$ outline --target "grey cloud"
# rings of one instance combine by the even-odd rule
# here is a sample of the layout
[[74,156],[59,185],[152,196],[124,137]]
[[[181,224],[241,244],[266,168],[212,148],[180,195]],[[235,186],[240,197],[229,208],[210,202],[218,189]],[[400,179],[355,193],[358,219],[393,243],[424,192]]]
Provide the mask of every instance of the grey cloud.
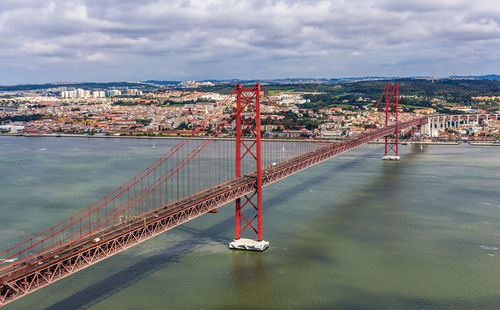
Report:
[[[150,78],[178,79],[183,78],[232,78],[244,72],[249,76],[269,72],[277,76],[307,74],[316,76],[363,75],[363,65],[367,74],[384,74],[384,64],[390,60],[401,65],[401,71],[407,75],[422,74],[415,71],[419,62],[424,66],[459,47],[477,55],[460,54],[472,62],[490,58],[500,46],[500,4],[495,0],[466,1],[462,0],[410,0],[406,1],[386,0],[313,0],[309,1],[289,0],[168,0],[81,0],[21,1],[5,0],[0,3],[0,34],[4,42],[0,49],[0,66],[9,62],[12,74],[12,63],[20,62],[19,71],[28,70],[36,81],[45,76],[55,80],[76,79],[73,75],[79,74],[91,76],[93,72],[85,72],[87,65],[100,66],[110,79],[120,72],[110,74],[118,66],[127,67],[125,74],[141,76],[148,73]],[[64,66],[79,69],[66,78]],[[40,75],[48,68],[54,68],[54,74]],[[427,47],[426,58],[421,57],[421,47]],[[102,73],[95,73],[96,79],[105,78]],[[12,82],[3,74],[4,82]]]
[[413,12],[420,13],[442,11],[454,11],[462,9],[467,9],[468,5],[470,8],[471,1],[459,0],[441,0],[437,1],[421,0],[408,0],[404,1],[392,0],[387,1],[381,1],[381,6],[386,10],[392,11],[407,12]]

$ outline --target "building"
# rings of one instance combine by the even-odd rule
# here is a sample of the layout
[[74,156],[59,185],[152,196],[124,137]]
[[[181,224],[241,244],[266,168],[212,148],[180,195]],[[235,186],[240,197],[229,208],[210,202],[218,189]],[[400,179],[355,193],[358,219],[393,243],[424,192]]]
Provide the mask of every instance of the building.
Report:
[[126,94],[130,96],[134,96],[137,95],[137,89],[127,89],[127,90]]
[[107,90],[106,93],[106,95],[111,97],[114,96],[118,96],[122,95],[122,92],[119,90]]
[[433,114],[437,111],[435,109],[431,108],[423,108],[421,109],[416,109],[415,108],[414,113],[419,114]]
[[91,97],[91,93],[90,90],[85,90],[80,88],[69,91],[62,91],[61,93],[61,97],[64,98],[89,98]]
[[61,93],[61,97],[64,98],[75,98],[75,92],[73,91],[62,91]]
[[104,98],[106,95],[107,94],[103,91],[93,91],[92,94],[92,98]]
[[0,132],[20,133],[22,133],[24,130],[24,126],[10,125],[0,125]]

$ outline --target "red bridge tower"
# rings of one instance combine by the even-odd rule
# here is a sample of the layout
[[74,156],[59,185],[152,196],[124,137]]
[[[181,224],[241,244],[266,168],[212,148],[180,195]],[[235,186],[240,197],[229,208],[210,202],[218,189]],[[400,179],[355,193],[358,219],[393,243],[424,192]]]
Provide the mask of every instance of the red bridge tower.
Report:
[[[263,240],[262,201],[262,178],[261,155],[261,137],[260,114],[260,98],[261,86],[257,82],[253,88],[244,89],[239,82],[236,87],[237,100],[236,109],[236,178],[241,178],[242,163],[244,162],[246,166],[255,166],[255,174],[251,175],[256,178],[255,185],[255,191],[251,194],[243,196],[243,205],[241,197],[236,199],[235,216],[235,239],[228,245],[232,249],[237,249],[263,251],[270,246],[268,242]],[[241,238],[241,233],[247,229],[254,231],[257,235],[257,240]],[[256,214],[251,219],[247,218],[243,215],[242,210],[245,206],[254,208]],[[246,111],[247,118],[243,117],[242,112]],[[245,141],[241,138],[245,135]],[[251,113],[251,117],[247,116]]]
[[[390,139],[387,135],[385,138],[385,152],[383,160],[399,160],[399,148],[398,144],[399,140],[399,123],[398,116],[399,108],[398,104],[399,92],[399,84],[396,82],[395,84],[391,84],[387,83],[385,87],[384,91],[380,99],[382,99],[385,95],[385,126],[388,127],[390,122],[388,121],[395,122],[395,127],[394,138]],[[392,109],[394,113],[391,113],[391,109]]]

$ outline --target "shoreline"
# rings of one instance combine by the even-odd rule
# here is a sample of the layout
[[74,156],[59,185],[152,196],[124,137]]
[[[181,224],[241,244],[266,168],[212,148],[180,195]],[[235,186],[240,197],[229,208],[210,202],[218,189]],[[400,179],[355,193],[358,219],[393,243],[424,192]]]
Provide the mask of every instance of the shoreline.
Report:
[[[108,138],[131,139],[183,139],[189,136],[129,136],[97,135],[73,134],[39,134],[35,135],[25,134],[0,134],[0,137],[18,137],[41,138],[54,137],[63,138]],[[457,141],[400,141],[400,145],[410,144],[433,145],[451,145],[468,144],[472,146],[500,146],[500,141]],[[262,141],[276,141],[299,142],[308,142],[307,140],[295,139],[274,139],[262,138]],[[234,140],[234,136],[230,138],[226,137],[216,137],[212,139],[214,140],[227,141]],[[318,142],[343,142],[338,140],[314,140]],[[380,141],[371,141],[366,144],[383,144],[386,142]],[[206,137],[198,137],[196,136],[191,139],[200,140],[208,139]],[[252,140],[250,139],[242,139],[245,140]]]
[[[459,142],[451,141],[448,142],[444,141],[400,141],[399,143],[400,145],[411,144],[433,145],[457,145],[461,144]],[[385,142],[381,141],[370,141],[372,142],[368,142],[368,144],[385,144]]]
[[[139,139],[174,139],[181,140],[190,136],[131,136],[95,135],[73,134],[39,134],[35,135],[25,134],[0,134],[0,137],[8,136],[9,137],[16,137],[39,138],[99,138]],[[277,139],[261,138],[262,141],[276,141],[299,142],[308,142],[307,140],[295,139]],[[214,137],[213,140],[228,141],[233,141],[235,137]],[[209,137],[195,136],[191,139],[198,140],[204,140]],[[245,141],[249,141],[253,139],[241,138]],[[321,140],[314,140],[319,141],[324,142]],[[326,139],[325,142],[329,142]]]
[[500,146],[500,142],[470,142],[467,144],[474,146]]

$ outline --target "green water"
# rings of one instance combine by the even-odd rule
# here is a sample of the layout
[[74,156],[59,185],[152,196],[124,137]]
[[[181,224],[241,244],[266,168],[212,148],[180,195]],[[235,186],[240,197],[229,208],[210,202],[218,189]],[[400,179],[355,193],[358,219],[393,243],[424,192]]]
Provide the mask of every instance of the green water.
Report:
[[[384,162],[380,160],[383,148],[379,145],[366,145],[269,186],[264,191],[264,235],[271,247],[263,253],[228,251],[227,246],[233,235],[233,205],[222,207],[220,213],[206,215],[104,261],[8,305],[4,309],[500,309],[500,234],[500,149],[496,147],[448,146],[402,147],[402,162]],[[5,248],[61,220],[93,202],[149,164],[172,144],[171,140],[154,141],[158,148],[152,149],[152,140],[0,137],[0,248]]]

